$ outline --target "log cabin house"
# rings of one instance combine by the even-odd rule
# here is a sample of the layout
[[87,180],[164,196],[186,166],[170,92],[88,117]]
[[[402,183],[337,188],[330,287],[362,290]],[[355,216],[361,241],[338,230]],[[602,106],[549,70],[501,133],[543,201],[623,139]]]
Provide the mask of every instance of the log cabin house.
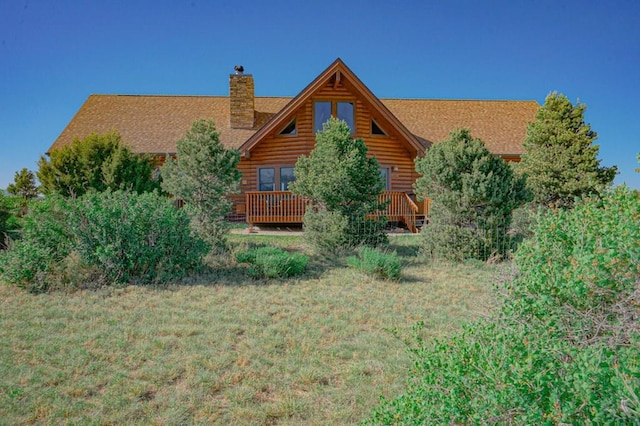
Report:
[[229,96],[90,95],[50,148],[49,151],[71,143],[76,138],[117,130],[133,152],[153,155],[161,165],[167,155],[176,155],[176,143],[190,128],[193,121],[202,118],[215,120],[223,145],[240,151],[241,194],[229,196],[233,199],[233,217],[246,220],[249,224],[270,223],[301,223],[306,205],[305,201],[288,192],[288,184],[294,180],[293,169],[298,156],[311,153],[315,143],[315,134],[331,115],[345,120],[352,130],[353,136],[364,140],[370,155],[376,155],[387,187],[382,197],[392,201],[383,213],[392,221],[403,222],[413,233],[428,214],[428,201],[418,202],[414,197],[412,185],[418,177],[414,165],[415,158],[423,155],[432,144],[445,139],[451,130],[461,127],[469,128],[474,136],[482,139],[490,151],[508,161],[519,161],[527,124],[532,121],[539,106],[536,101],[392,99],[378,99],[339,57],[295,97],[255,97],[254,92],[254,78],[239,67],[229,77]]

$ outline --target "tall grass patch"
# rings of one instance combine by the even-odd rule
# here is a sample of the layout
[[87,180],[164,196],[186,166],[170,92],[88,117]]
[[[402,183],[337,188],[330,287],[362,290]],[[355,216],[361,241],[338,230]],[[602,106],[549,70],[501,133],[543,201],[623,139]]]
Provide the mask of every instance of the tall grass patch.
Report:
[[297,253],[290,254],[286,251],[280,248],[272,247],[257,247],[236,254],[236,261],[243,263],[247,263],[251,265],[248,271],[249,275],[255,278],[284,278],[302,274],[306,269],[308,261],[308,256]]
[[[391,238],[391,245],[405,263],[401,280],[391,282],[360,273],[346,266],[321,264],[317,258],[309,265],[311,272],[298,277],[256,283],[240,267],[218,268],[198,277],[189,277],[185,284],[159,287],[147,286],[106,287],[93,291],[84,290],[71,293],[30,294],[11,286],[0,286],[0,402],[0,419],[9,424],[39,423],[170,424],[271,424],[294,425],[315,424],[352,425],[367,417],[382,394],[390,398],[402,391],[412,361],[401,342],[389,330],[408,333],[415,321],[424,321],[423,338],[448,335],[470,319],[487,314],[494,302],[491,287],[492,267],[427,265],[417,256],[417,238]],[[290,253],[301,251],[300,237],[230,235],[230,244],[243,246],[259,242],[285,248]]]
[[384,279],[397,280],[400,278],[401,268],[400,260],[396,252],[383,252],[369,247],[363,246],[358,251],[357,256],[351,256],[347,258],[347,264],[351,267],[362,272]]

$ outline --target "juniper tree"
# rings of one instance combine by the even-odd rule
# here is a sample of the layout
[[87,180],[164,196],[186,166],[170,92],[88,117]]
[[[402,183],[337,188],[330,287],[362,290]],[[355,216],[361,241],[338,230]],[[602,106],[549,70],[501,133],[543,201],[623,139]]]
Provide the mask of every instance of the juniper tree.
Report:
[[296,180],[290,187],[292,192],[310,199],[314,209],[309,209],[304,219],[305,231],[313,239],[313,233],[323,234],[329,227],[335,231],[334,249],[339,249],[349,245],[368,244],[375,244],[386,240],[382,230],[383,223],[366,219],[366,215],[384,207],[378,200],[385,186],[381,177],[379,165],[375,157],[367,158],[368,150],[362,139],[353,139],[349,126],[343,121],[331,117],[323,126],[323,130],[316,135],[316,146],[309,156],[301,156],[294,167]]
[[71,145],[52,150],[49,154],[49,159],[42,155],[38,163],[39,168],[37,175],[40,181],[42,192],[46,194],[56,193],[65,196],[81,196],[90,190],[103,191],[108,188],[114,190],[131,190],[138,193],[149,192],[160,188],[159,182],[154,178],[153,173],[155,167],[151,158],[134,153],[122,143],[121,137],[116,131],[103,134],[92,134],[83,139],[74,139]]
[[222,248],[225,241],[224,237],[228,229],[224,220],[226,215],[231,209],[231,202],[226,196],[237,191],[241,174],[237,168],[241,156],[237,150],[226,149],[219,140],[219,134],[213,121],[200,119],[194,122],[191,128],[182,139],[177,142],[177,159],[168,158],[161,170],[162,187],[165,191],[184,201],[185,207],[190,214],[193,229],[214,248]]
[[421,198],[431,198],[431,223],[423,230],[426,248],[437,255],[458,259],[473,257],[484,259],[493,254],[503,254],[509,248],[505,243],[505,236],[509,227],[513,210],[525,203],[530,197],[523,178],[515,175],[507,163],[487,150],[481,140],[473,137],[468,129],[459,129],[451,132],[448,139],[436,144],[426,152],[424,157],[416,159],[416,171],[422,175],[414,185],[415,192]]
[[601,167],[598,158],[599,146],[594,143],[598,136],[584,120],[585,104],[572,104],[566,96],[553,92],[546,97],[545,103],[537,112],[535,122],[529,124],[523,146],[525,151],[518,169],[527,176],[527,186],[533,191],[535,203],[555,207],[571,207],[576,197],[599,193],[611,185],[617,171],[616,167]]

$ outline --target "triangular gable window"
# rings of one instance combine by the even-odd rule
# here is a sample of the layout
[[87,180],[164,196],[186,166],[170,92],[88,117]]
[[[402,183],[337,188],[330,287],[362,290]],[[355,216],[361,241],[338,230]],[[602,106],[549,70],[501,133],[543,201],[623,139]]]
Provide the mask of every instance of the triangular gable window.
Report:
[[297,135],[297,131],[296,120],[295,118],[278,134],[283,135]]
[[380,135],[385,136],[387,135],[377,123],[372,118],[371,123],[371,134],[374,135]]

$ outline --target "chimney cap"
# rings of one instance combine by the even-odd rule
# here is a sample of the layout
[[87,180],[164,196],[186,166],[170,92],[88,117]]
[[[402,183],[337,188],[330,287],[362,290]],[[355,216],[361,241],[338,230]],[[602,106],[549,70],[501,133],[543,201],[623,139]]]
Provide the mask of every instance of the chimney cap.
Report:
[[235,73],[236,74],[243,74],[244,70],[244,67],[241,65],[237,65],[234,67]]

